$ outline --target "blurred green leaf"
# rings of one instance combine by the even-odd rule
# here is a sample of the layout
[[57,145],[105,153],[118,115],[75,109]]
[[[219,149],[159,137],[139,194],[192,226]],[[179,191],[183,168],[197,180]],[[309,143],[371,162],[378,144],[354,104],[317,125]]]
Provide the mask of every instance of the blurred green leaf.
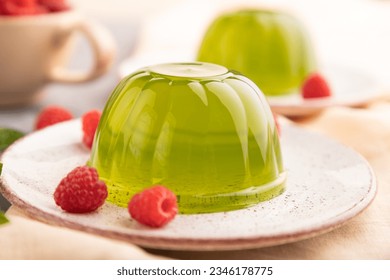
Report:
[[0,226],[1,224],[5,224],[5,223],[9,222],[7,218],[5,217],[4,213],[0,211]]
[[0,152],[2,152],[4,150],[15,141],[21,137],[24,136],[24,133],[17,130],[6,128],[0,128]]

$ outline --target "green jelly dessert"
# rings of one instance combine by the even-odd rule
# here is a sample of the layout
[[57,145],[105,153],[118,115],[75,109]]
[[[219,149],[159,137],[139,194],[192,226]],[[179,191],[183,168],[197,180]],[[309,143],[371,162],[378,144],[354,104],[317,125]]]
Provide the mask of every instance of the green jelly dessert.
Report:
[[153,185],[162,185],[173,191],[177,196],[180,213],[201,213],[225,211],[243,208],[274,197],[282,193],[284,189],[285,175],[278,135],[272,113],[264,96],[255,84],[245,77],[216,64],[193,62],[195,63],[173,63],[156,65],[144,68],[124,78],[114,90],[104,109],[95,137],[89,164],[97,169],[102,180],[106,182],[109,192],[108,201],[126,208],[131,196]]
[[240,72],[252,80],[267,96],[284,95],[297,92],[305,78],[317,68],[312,44],[304,27],[294,16],[278,11],[252,9],[254,10],[241,10],[223,14],[217,17],[207,29],[198,51],[197,60],[205,62],[216,63]]

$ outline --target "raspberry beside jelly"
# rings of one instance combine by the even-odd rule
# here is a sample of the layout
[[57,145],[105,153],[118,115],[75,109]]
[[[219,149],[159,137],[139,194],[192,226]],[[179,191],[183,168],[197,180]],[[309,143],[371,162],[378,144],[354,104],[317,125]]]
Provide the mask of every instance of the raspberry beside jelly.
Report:
[[101,112],[97,110],[91,110],[83,115],[82,117],[83,143],[84,143],[86,147],[91,148],[92,146],[96,130],[101,116]]
[[330,97],[331,95],[331,91],[329,86],[325,78],[321,75],[317,73],[313,73],[315,74],[310,75],[304,82],[302,86],[302,94],[303,98],[307,99],[314,98]]
[[42,110],[39,114],[36,121],[35,128],[37,129],[41,129],[54,124],[65,121],[73,119],[73,115],[66,109],[59,106],[49,106]]
[[163,186],[155,186],[145,190],[133,196],[128,205],[128,210],[132,218],[142,224],[152,227],[162,227],[173,219],[176,215],[178,211],[177,201],[176,196],[172,191]]

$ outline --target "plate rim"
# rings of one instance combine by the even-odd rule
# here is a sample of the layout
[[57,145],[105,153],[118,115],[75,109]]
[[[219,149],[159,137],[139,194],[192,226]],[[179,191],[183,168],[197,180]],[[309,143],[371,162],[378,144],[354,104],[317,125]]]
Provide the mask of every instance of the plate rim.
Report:
[[[267,236],[254,236],[238,238],[234,237],[220,238],[212,239],[208,238],[158,237],[132,233],[119,232],[114,230],[88,226],[81,224],[76,221],[68,220],[62,216],[46,212],[18,197],[4,177],[0,175],[0,191],[8,201],[22,211],[27,217],[52,225],[69,228],[89,233],[108,238],[111,238],[132,243],[139,246],[154,249],[187,251],[209,251],[216,250],[220,251],[237,250],[260,248],[285,244],[310,238],[333,230],[342,226],[347,222],[361,213],[373,202],[377,192],[377,180],[374,172],[368,161],[359,153],[352,148],[341,143],[331,138],[326,139],[354,152],[364,164],[368,170],[370,175],[370,184],[366,195],[351,207],[340,214],[307,229],[296,230],[293,232]],[[32,133],[17,140],[3,152],[0,157],[1,162],[5,155],[22,141],[26,141]],[[294,124],[282,124],[283,127],[287,125],[311,134],[325,136],[315,132],[306,130]],[[79,119],[75,119],[67,122],[74,122],[79,121]]]
[[[364,211],[373,201],[377,191],[369,192],[371,195],[358,202],[365,203],[359,211],[355,212],[348,212],[348,216],[343,213],[343,219],[334,224],[333,219],[329,219],[327,223],[323,223],[308,230],[297,231],[292,234],[283,234],[275,236],[265,237],[229,238],[223,239],[206,239],[184,238],[153,237],[136,234],[129,234],[103,229],[86,227],[76,222],[68,220],[46,212],[24,201],[8,190],[4,186],[3,180],[0,180],[0,190],[3,194],[13,205],[15,204],[19,209],[23,209],[23,213],[28,217],[45,223],[50,225],[73,229],[107,238],[112,238],[134,244],[145,248],[166,250],[189,251],[212,251],[216,250],[221,251],[240,250],[262,248],[286,244],[303,240],[323,234],[331,231],[342,226],[350,220]],[[375,184],[376,180],[374,179],[371,187]]]

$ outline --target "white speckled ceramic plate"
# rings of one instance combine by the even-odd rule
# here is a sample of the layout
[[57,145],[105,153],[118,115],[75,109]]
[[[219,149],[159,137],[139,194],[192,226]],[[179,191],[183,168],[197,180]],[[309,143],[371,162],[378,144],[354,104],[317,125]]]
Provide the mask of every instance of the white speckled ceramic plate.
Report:
[[53,126],[31,134],[13,144],[3,155],[1,159],[4,165],[0,188],[5,197],[32,217],[51,223],[114,238],[125,240],[145,247],[186,250],[222,250],[252,248],[286,243],[310,237],[330,230],[341,225],[365,209],[374,198],[376,191],[375,177],[366,161],[356,152],[331,140],[290,125],[282,125],[282,147],[288,175],[287,188],[283,194],[271,200],[243,210],[209,214],[187,215],[178,215],[173,221],[163,228],[153,229],[143,226],[130,219],[126,209],[107,203],[96,212],[88,214],[72,214],[66,213],[56,206],[52,195],[57,184],[71,169],[86,162],[90,152],[81,145],[81,125],[78,119]]
[[324,109],[329,107],[340,106],[355,107],[362,106],[380,97],[384,93],[378,81],[367,74],[359,70],[346,67],[341,67],[336,65],[325,67],[320,71],[328,81],[332,91],[332,96],[327,98],[308,99],[304,99],[300,93],[276,97],[267,97],[268,101],[274,112],[291,117],[305,116],[317,113]]

